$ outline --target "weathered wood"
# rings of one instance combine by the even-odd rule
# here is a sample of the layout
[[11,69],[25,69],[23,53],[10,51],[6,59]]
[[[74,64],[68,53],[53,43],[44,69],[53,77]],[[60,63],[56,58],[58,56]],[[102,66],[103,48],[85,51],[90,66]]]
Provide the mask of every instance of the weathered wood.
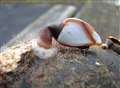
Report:
[[[6,45],[1,48],[0,59],[0,86],[4,86],[1,88],[7,88],[7,83],[9,86],[9,88],[10,88],[11,84],[10,86],[9,82],[12,83],[16,80],[16,78],[17,76],[19,80],[21,76],[21,73],[26,73],[26,72],[29,68],[31,64],[32,63],[33,63],[36,58],[37,58],[32,51],[31,46],[32,45],[30,41],[29,40],[36,38],[40,30],[44,27],[52,23],[59,23],[66,18],[71,16],[75,13],[76,9],[76,8],[72,6],[68,6],[58,5],[57,6],[53,6],[50,10],[41,16],[36,20],[28,26],[19,34],[13,39],[9,41]],[[12,76],[10,75],[12,72]]]
[[[120,75],[119,64],[120,62],[119,55],[118,55],[112,51],[108,50],[102,50],[101,48],[94,46],[96,47],[92,47],[89,51],[87,51],[85,55],[83,52],[83,55],[79,49],[71,48],[60,48],[60,50],[58,52],[57,56],[54,57],[50,59],[44,60],[38,59],[37,57],[33,57],[29,56],[33,53],[27,53],[27,54],[23,56],[24,60],[22,60],[26,63],[22,65],[25,67],[25,64],[28,65],[30,64],[28,64],[25,59],[29,58],[32,60],[34,59],[34,64],[32,63],[34,65],[29,65],[32,67],[29,67],[29,69],[22,68],[25,69],[21,72],[25,72],[26,74],[27,75],[22,75],[20,80],[17,80],[12,87],[13,88],[20,88],[25,86],[29,86],[25,88],[119,88],[120,84]],[[12,85],[8,86],[11,87],[11,86]]]
[[[22,59],[19,63],[19,67],[17,68],[13,71],[5,75],[6,76],[3,82],[3,88],[49,88],[119,88],[120,84],[120,69],[119,71],[120,65],[120,58],[119,60],[120,55],[119,55],[114,52],[110,50],[104,50],[99,47],[95,46],[93,47],[92,47],[87,51],[82,52],[81,50],[74,48],[63,47],[59,48],[58,53],[55,57],[45,60],[43,60],[35,56],[32,51],[27,52],[23,54],[22,55]],[[36,36],[31,35],[32,32],[34,32],[34,30],[30,30],[29,33],[29,35],[26,35],[23,37],[20,37],[20,41],[21,40],[21,38],[29,39],[28,38],[27,36],[34,38]],[[61,18],[56,21],[55,21],[57,18],[58,17],[54,18],[53,22],[59,22],[63,19]],[[39,27],[38,23],[35,23],[37,29]],[[36,35],[37,34],[39,30],[35,30]],[[41,23],[43,25],[42,28],[46,22],[44,21],[45,22]],[[53,23],[50,21],[48,21],[48,22],[46,25],[50,22]],[[42,21],[42,19],[44,20],[45,19],[41,18]],[[15,42],[11,43],[14,44],[14,43]],[[9,84],[12,83],[14,84]]]

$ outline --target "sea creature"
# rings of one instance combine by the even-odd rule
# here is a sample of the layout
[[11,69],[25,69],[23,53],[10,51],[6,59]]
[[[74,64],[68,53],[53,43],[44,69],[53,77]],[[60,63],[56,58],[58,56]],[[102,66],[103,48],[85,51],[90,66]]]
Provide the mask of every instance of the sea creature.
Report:
[[120,40],[117,38],[113,36],[108,36],[105,43],[103,45],[102,43],[102,48],[105,49],[110,49],[119,54],[120,54]]
[[40,33],[38,41],[38,45],[43,47],[46,48],[50,48],[52,45],[52,38],[53,38],[59,43],[65,46],[74,47],[81,48],[79,49],[84,49],[88,48],[93,45],[101,45],[102,43],[102,41],[99,34],[98,34],[92,26],[83,20],[75,18],[67,18],[60,24],[50,25],[43,29]]
[[52,38],[54,38],[59,44],[69,47],[75,47],[81,49],[81,50],[83,53],[85,49],[86,50],[93,45],[101,45],[102,43],[102,41],[99,34],[98,34],[92,26],[83,20],[75,18],[66,18],[64,21],[59,24],[53,24],[48,26],[41,30],[38,38],[36,42],[33,42],[33,50],[37,56],[44,58],[47,58],[47,56],[52,56],[56,54],[57,50],[50,47],[52,47]]

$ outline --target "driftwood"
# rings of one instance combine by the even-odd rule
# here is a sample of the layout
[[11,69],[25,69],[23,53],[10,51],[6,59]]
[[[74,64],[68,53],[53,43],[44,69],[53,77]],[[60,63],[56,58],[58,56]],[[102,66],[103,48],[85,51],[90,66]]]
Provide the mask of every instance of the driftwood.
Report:
[[[9,72],[5,72],[1,73],[0,80],[0,88],[119,88],[120,84],[120,59],[120,55],[116,53],[111,50],[104,50],[97,46],[94,46],[90,48],[90,49],[83,52],[82,50],[75,48],[70,48],[62,46],[63,47],[58,47],[58,51],[57,55],[51,58],[47,59],[37,58],[39,57],[35,56],[31,48],[30,49],[30,45],[28,49],[20,55],[20,59],[14,63],[18,65],[17,66],[13,71],[13,69]],[[35,31],[29,30],[25,33],[22,37],[18,36],[18,40],[22,40],[23,37],[24,37],[26,41],[29,37],[30,39],[32,33],[36,35],[38,30]],[[71,15],[63,17],[65,16],[64,15],[60,17],[62,18],[56,19],[55,17],[51,18],[54,23],[55,18],[57,23],[58,22],[59,22],[66,17],[68,17]],[[14,44],[14,46],[18,46],[16,44],[16,40],[13,40],[13,42],[8,44],[8,46],[10,46]],[[42,19],[43,23],[37,21],[37,24],[41,25],[45,24],[43,20]],[[64,9],[65,13],[67,14],[67,9]],[[29,40],[28,42],[27,40],[26,44],[30,44]],[[24,44],[23,40],[21,44],[20,42],[20,45]],[[30,25],[30,29],[34,28]],[[55,11],[59,10],[57,8]],[[24,35],[27,33],[29,35]],[[61,11],[64,8],[62,7]],[[49,20],[47,24],[50,22]],[[37,26],[34,27],[38,27],[38,25]],[[59,9],[61,8],[60,6]],[[41,19],[44,17],[40,18]]]
[[120,73],[119,66],[120,60],[119,58],[120,56],[116,53],[110,50],[104,50],[96,46],[93,47],[83,53],[79,49],[75,48],[59,48],[58,50],[58,54],[54,57],[44,60],[35,56],[32,50],[26,52],[21,55],[21,59],[18,64],[18,67],[12,71],[7,73],[3,75],[3,78],[1,82],[1,86],[4,88],[8,87],[9,88],[57,88],[75,88],[119,88],[120,84],[119,85],[120,79]]

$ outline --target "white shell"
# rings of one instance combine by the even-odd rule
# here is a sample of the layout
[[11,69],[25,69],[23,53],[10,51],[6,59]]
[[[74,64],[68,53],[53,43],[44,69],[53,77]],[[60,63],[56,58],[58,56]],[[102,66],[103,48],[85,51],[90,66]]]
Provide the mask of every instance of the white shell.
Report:
[[63,28],[63,29],[60,34],[58,38],[58,41],[61,43],[72,46],[81,46],[86,44],[90,44],[91,41],[89,39],[87,35],[84,30],[85,30],[83,27],[76,23],[70,22]]
[[99,35],[95,30],[92,34],[93,38],[95,39],[97,44],[101,44],[102,42],[102,41]]

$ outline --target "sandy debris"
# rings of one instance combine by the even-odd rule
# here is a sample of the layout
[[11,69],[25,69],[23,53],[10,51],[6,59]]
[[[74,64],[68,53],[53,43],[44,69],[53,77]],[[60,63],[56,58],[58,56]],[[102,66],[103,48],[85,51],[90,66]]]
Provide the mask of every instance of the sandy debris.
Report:
[[27,52],[32,50],[36,56],[37,56],[42,59],[47,59],[53,57],[57,54],[57,48],[53,48],[53,47],[49,49],[46,49],[38,46],[36,42],[36,39],[32,39],[32,40],[25,42],[20,43],[8,48],[2,52],[0,54],[0,71],[4,73],[4,72],[8,72],[13,71],[16,67],[17,69],[18,63],[19,62],[20,62],[22,58],[21,59],[21,55]]
[[3,72],[9,72],[13,70],[17,67],[18,64],[17,64],[21,59],[21,54],[25,53],[26,52],[31,50],[31,44],[33,44],[29,41],[30,42],[26,42],[15,45],[9,48],[8,48],[2,52],[0,54],[0,68],[1,72],[5,73]]

